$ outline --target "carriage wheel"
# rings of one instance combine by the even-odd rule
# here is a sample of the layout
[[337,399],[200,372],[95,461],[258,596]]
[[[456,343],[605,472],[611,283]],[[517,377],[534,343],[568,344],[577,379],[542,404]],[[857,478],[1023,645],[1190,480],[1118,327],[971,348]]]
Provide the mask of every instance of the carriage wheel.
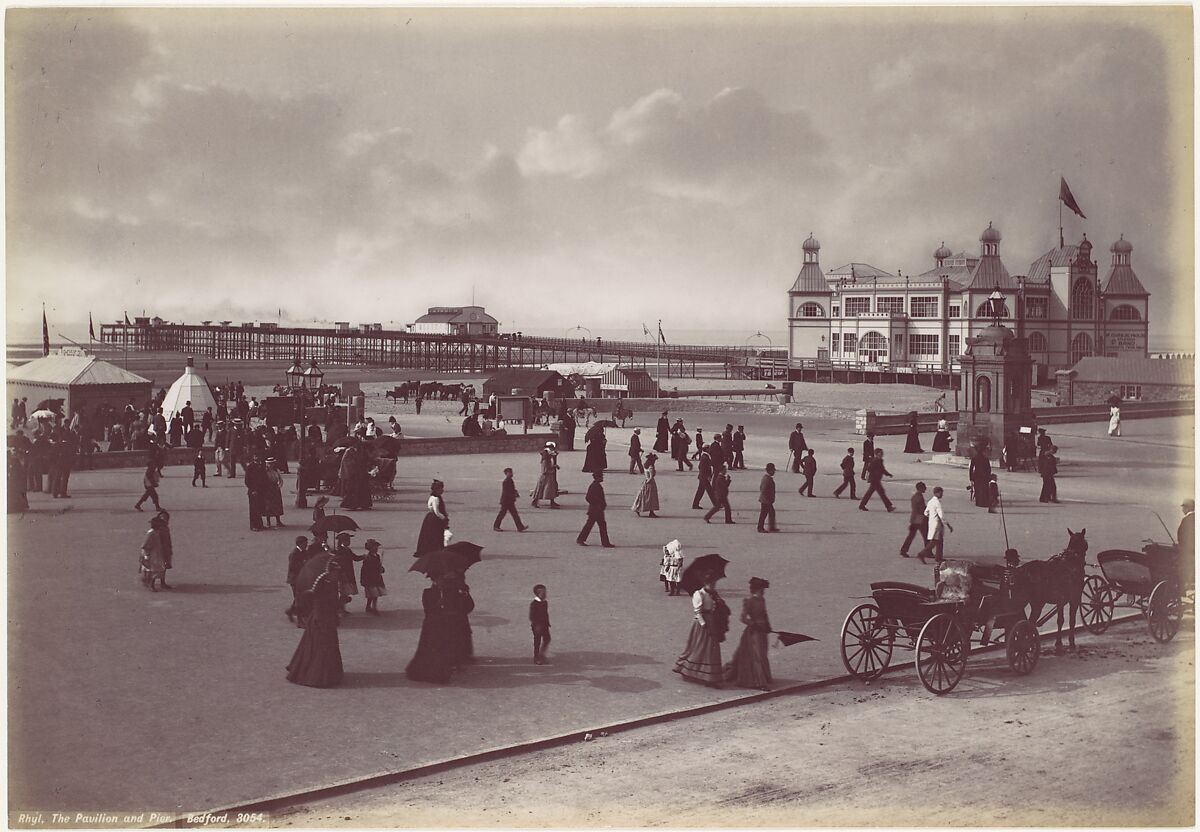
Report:
[[1019,675],[1028,675],[1036,666],[1040,657],[1040,637],[1035,627],[1028,620],[1022,619],[1017,621],[1005,636],[1006,648],[1006,655],[1010,668]]
[[1106,581],[1098,576],[1092,575],[1085,579],[1081,596],[1080,612],[1084,626],[1090,633],[1099,635],[1109,627],[1113,617],[1115,606],[1115,597],[1112,589]]
[[1183,613],[1181,600],[1177,587],[1171,581],[1161,581],[1155,587],[1150,596],[1146,612],[1147,620],[1151,634],[1157,641],[1165,643],[1173,639],[1180,627]]
[[930,692],[940,695],[952,691],[964,675],[968,651],[968,642],[958,622],[950,614],[940,613],[929,619],[922,628],[918,637],[916,665],[921,681]]
[[870,681],[881,675],[888,667],[893,649],[894,629],[889,627],[876,604],[865,603],[853,609],[846,618],[841,631],[841,656],[846,669],[856,678],[862,681]]

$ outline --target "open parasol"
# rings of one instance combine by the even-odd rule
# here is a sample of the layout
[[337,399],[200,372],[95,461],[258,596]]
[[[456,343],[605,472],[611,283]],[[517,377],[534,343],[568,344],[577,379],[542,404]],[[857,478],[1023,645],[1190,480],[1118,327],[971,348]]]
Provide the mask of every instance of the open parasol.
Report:
[[436,577],[451,572],[464,572],[472,565],[480,561],[483,547],[466,541],[457,541],[442,549],[426,553],[415,560],[409,570],[419,572],[431,577]]
[[61,415],[61,414],[45,409],[39,409],[30,414],[29,418],[34,420],[45,419],[53,419]]
[[679,585],[682,590],[689,594],[696,592],[704,585],[704,574],[712,570],[718,579],[725,577],[725,566],[730,562],[717,553],[700,556],[694,559],[682,573]]
[[311,589],[318,576],[324,572],[333,555],[327,551],[320,551],[316,554],[311,556],[302,564],[295,581],[296,590],[302,591]]

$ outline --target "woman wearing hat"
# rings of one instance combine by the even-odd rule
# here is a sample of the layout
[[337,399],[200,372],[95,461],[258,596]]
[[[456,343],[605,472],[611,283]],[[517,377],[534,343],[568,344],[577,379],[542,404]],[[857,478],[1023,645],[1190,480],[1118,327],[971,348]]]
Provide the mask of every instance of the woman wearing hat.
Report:
[[769,581],[753,576],[749,582],[750,596],[744,599],[741,614],[741,621],[746,625],[737,648],[730,663],[725,668],[725,678],[739,687],[768,690],[772,681],[767,650],[767,636],[772,630],[765,605],[764,592],[769,586]]
[[274,517],[277,527],[282,527],[283,501],[282,493],[283,483],[281,474],[278,469],[276,457],[269,457],[266,461],[266,485],[264,489],[263,512],[266,523],[266,528],[271,528],[271,521]]
[[405,673],[409,680],[444,684],[449,681],[453,670],[453,658],[451,640],[450,614],[443,593],[444,585],[448,594],[452,591],[445,576],[430,576],[431,584],[422,593],[423,620],[416,652],[406,667]]
[[449,519],[444,498],[444,483],[436,479],[431,484],[430,495],[427,502],[427,512],[422,523],[413,557],[418,557],[424,554],[442,549],[445,545],[445,532],[449,526]]
[[711,687],[719,687],[723,677],[720,647],[728,630],[729,610],[716,591],[716,574],[712,571],[705,573],[703,586],[693,594],[692,601],[694,617],[685,650],[676,663],[674,670],[688,680],[705,684]]
[[311,586],[303,588],[300,594],[300,610],[305,632],[286,669],[288,682],[315,687],[334,687],[343,680],[343,668],[337,631],[338,625],[340,565],[336,557],[328,560],[325,568]]
[[656,475],[656,464],[657,456],[653,453],[647,455],[644,462],[644,472],[645,480],[631,508],[639,518],[644,510],[651,519],[659,517],[654,512],[660,509],[658,491],[655,479]]
[[557,481],[557,473],[558,469],[556,443],[549,440],[539,454],[540,474],[532,496],[531,506],[538,508],[540,500],[549,500],[551,508],[560,508],[555,499],[559,493]]

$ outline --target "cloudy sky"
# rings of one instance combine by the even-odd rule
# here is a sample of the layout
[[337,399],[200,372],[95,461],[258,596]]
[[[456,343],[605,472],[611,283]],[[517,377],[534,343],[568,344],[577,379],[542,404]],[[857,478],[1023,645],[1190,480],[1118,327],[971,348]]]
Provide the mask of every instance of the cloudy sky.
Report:
[[42,301],[61,332],[146,311],[176,320],[273,318],[409,322],[431,305],[481,302],[508,328],[552,332],[581,323],[599,335],[663,319],[664,330],[781,330],[802,239],[814,231],[826,270],[853,260],[907,273],[924,271],[939,243],[974,251],[989,220],[1003,231],[1002,256],[1014,274],[1056,243],[1058,176],[1066,176],[1089,220],[1067,219],[1068,243],[1088,232],[1104,269],[1120,232],[1135,245],[1133,265],[1152,293],[1152,338],[1190,338],[1193,265],[1190,8],[1025,9],[323,10],[8,10],[6,37],[7,288],[9,339],[35,330]]

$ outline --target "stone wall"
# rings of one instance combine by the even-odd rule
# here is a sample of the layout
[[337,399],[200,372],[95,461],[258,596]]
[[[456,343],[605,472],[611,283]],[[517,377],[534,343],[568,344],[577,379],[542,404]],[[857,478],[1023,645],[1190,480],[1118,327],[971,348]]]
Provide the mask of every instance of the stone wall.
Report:
[[[483,438],[452,437],[414,438],[405,439],[400,445],[399,456],[403,457],[454,454],[479,454],[488,453],[535,452],[544,447],[547,441],[560,441],[557,433],[543,432],[527,434],[513,434]],[[148,460],[148,450],[94,453],[91,458],[91,468],[100,469],[125,468],[144,468]],[[168,448],[165,465],[169,466],[193,464],[194,452],[191,448]],[[213,447],[205,447],[204,451],[206,463],[213,464],[215,460]],[[293,460],[288,460],[293,473],[297,462]]]
[[[1058,372],[1057,377],[1057,387],[1058,401],[1059,405],[1080,405],[1107,404],[1107,399],[1120,389],[1120,385],[1106,382],[1086,382],[1074,380],[1070,372]],[[1195,388],[1191,385],[1163,384],[1143,384],[1141,386],[1141,402],[1195,401]],[[1138,403],[1130,400],[1123,406]],[[1132,381],[1126,383],[1135,384],[1139,382]]]
[[[1108,404],[1078,404],[1073,406],[1035,408],[1031,411],[1039,425],[1102,421],[1109,419]],[[1152,418],[1193,414],[1195,409],[1194,400],[1174,400],[1170,401],[1158,401],[1124,402],[1121,407],[1122,419]],[[909,414],[878,414],[872,411],[859,410],[855,417],[855,433],[861,435],[871,432],[878,436],[907,434]],[[958,412],[948,412],[943,414],[927,413],[918,414],[918,424],[922,434],[934,432],[939,417],[945,417],[951,430],[957,430]],[[1111,395],[1111,389],[1104,396]]]

